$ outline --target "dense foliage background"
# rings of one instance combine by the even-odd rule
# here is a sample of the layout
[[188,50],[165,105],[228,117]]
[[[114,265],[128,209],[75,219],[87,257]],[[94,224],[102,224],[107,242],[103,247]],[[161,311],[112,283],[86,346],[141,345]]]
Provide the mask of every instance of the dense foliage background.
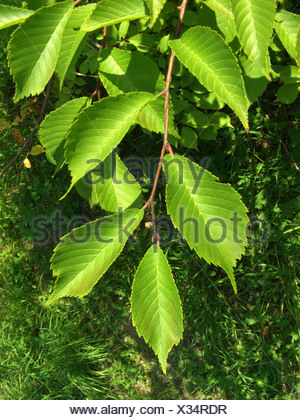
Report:
[[[209,169],[223,181],[228,182],[239,192],[253,217],[263,220],[252,233],[246,256],[237,264],[236,275],[239,293],[235,298],[229,280],[221,270],[205,264],[178,239],[164,248],[172,267],[184,309],[184,338],[169,356],[167,376],[162,375],[155,356],[131,326],[129,298],[133,276],[150,240],[150,233],[142,227],[136,232],[140,239],[138,248],[128,242],[124,251],[89,295],[79,300],[67,299],[45,310],[45,305],[54,282],[49,267],[49,260],[60,236],[68,231],[68,221],[78,215],[93,219],[102,213],[98,206],[91,209],[74,189],[64,200],[59,201],[69,180],[69,173],[64,168],[58,178],[52,178],[53,168],[43,154],[30,156],[31,170],[19,162],[0,181],[1,194],[0,201],[1,220],[0,243],[0,326],[0,399],[7,399],[211,399],[298,399],[300,394],[299,369],[299,235],[299,120],[300,114],[299,99],[290,105],[277,102],[277,91],[281,80],[271,83],[263,96],[252,105],[249,113],[250,131],[247,135],[239,122],[231,115],[233,126],[218,130],[218,141],[199,140],[198,150],[190,149],[188,153],[198,161],[208,156],[210,161]],[[2,45],[0,67],[0,127],[1,131],[0,154],[3,167],[19,150],[17,129],[25,139],[33,127],[41,100],[13,103],[14,86],[7,67],[6,50]],[[60,93],[55,84],[50,101],[51,108],[63,103],[73,95],[90,94],[95,88],[93,65],[97,55],[90,42],[79,59],[77,71],[87,77],[73,77]],[[162,137],[135,128],[120,146],[121,157],[139,154],[143,158],[159,155]],[[65,220],[59,232],[54,230],[54,223],[49,223],[49,242],[42,246],[33,245],[33,219],[40,215],[51,219],[58,209]],[[157,208],[166,213],[165,204],[158,193]],[[289,63],[289,56],[280,53],[275,56],[282,63]],[[182,69],[179,64],[175,70],[175,80],[182,77]],[[146,197],[151,189],[146,181],[143,191]],[[1,34],[4,41],[10,35],[8,30]],[[179,143],[178,150],[183,154],[186,150]],[[169,29],[174,26],[171,20],[165,24]],[[161,69],[166,68],[166,62],[160,60]],[[287,10],[293,6],[285,1]],[[186,19],[194,19],[191,12]],[[116,36],[112,29],[111,40]]]

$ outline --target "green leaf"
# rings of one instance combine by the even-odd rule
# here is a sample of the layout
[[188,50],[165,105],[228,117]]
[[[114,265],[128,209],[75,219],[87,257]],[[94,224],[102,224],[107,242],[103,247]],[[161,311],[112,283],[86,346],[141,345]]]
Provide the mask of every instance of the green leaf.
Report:
[[120,39],[124,39],[126,36],[127,35],[130,24],[130,22],[128,21],[124,21],[119,24],[118,34]]
[[62,88],[63,82],[66,75],[72,65],[74,61],[77,57],[80,45],[82,45],[86,35],[86,32],[77,30],[74,30],[80,28],[83,19],[87,17],[91,12],[94,7],[93,3],[80,7],[76,7],[73,11],[63,33],[61,47],[56,67],[56,72],[60,80],[60,88]]
[[231,124],[230,117],[228,114],[221,112],[214,112],[216,113],[207,114],[208,119],[208,123],[211,125],[215,125],[221,128],[228,127],[233,127]]
[[[164,133],[164,121],[165,105],[165,101],[163,97],[159,97],[154,101],[150,104],[144,107],[141,111],[138,116],[137,122],[144,128],[148,129],[150,131],[158,133]],[[178,138],[179,136],[176,129],[174,125],[174,115],[173,106],[170,100],[169,115],[169,127],[168,129],[169,133]]]
[[[102,51],[100,55],[99,70],[101,80],[105,88],[110,95],[115,95],[124,92],[124,93],[138,91],[149,92],[153,94],[159,94],[165,87],[164,79],[159,71],[158,67],[150,58],[139,52],[122,51],[116,48],[109,48]],[[137,122],[144,128],[157,133],[164,133],[164,97],[160,97],[143,108],[139,114]],[[179,137],[173,123],[173,107],[171,103],[170,104],[169,133]]]
[[175,115],[179,114],[185,110],[185,109],[190,108],[190,104],[181,97],[176,95],[176,92],[172,91],[170,91],[170,95],[172,99],[172,102],[174,107],[174,111]]
[[165,87],[164,79],[157,66],[150,58],[139,52],[124,51],[116,48],[106,48],[101,51],[99,62],[99,70],[100,76],[105,88],[111,96],[124,92],[144,91],[154,94],[160,93]]
[[289,84],[300,83],[300,68],[295,66],[285,66],[280,72],[280,78],[284,83]]
[[150,28],[152,28],[164,5],[166,1],[167,0],[146,0],[146,2],[150,12]]
[[209,126],[204,128],[200,131],[198,137],[200,138],[198,139],[209,140],[216,140],[218,132],[217,127],[214,125],[209,125]]
[[90,291],[119,255],[124,247],[127,240],[143,218],[144,210],[131,209],[121,213],[100,219],[95,220],[75,229],[71,232],[63,237],[62,240],[55,249],[51,261],[51,267],[53,271],[53,275],[57,277],[55,289],[47,303],[47,305],[51,304],[59,298],[67,296],[81,297],[89,293]]
[[40,145],[36,145],[31,148],[30,154],[34,156],[40,155],[40,154],[45,152],[44,148]]
[[207,115],[200,111],[196,110],[191,110],[193,111],[185,112],[183,118],[181,119],[181,123],[189,126],[195,128],[200,129],[208,125],[208,119]]
[[28,7],[33,10],[39,9],[40,8],[44,6],[49,6],[53,4],[55,0],[27,0],[26,2]]
[[247,56],[253,61],[260,60],[264,63],[267,55],[268,48],[272,34],[274,24],[276,5],[276,0],[232,0],[232,6],[239,40]]
[[198,16],[194,11],[190,10],[186,10],[184,16],[183,21],[183,25],[188,26],[195,26],[197,23],[198,25]]
[[198,136],[196,132],[192,128],[185,126],[183,126],[181,132],[181,137],[182,143],[185,147],[190,148],[194,148],[192,149],[198,150]]
[[177,288],[175,284],[171,270],[166,257],[163,252],[157,245],[153,245],[146,253],[137,270],[132,287],[131,304],[131,309],[133,320],[133,325],[136,326],[139,336],[143,336],[145,340],[153,349],[159,359],[163,372],[166,373],[166,363],[168,354],[173,346],[178,344],[182,336],[183,327],[181,303]]
[[244,84],[239,66],[235,57],[228,46],[221,37],[217,33],[206,27],[194,27],[185,32],[180,40],[169,41],[169,44],[181,62],[196,76],[200,83],[231,107],[240,119],[247,130],[248,127],[248,116],[247,112],[248,106]]
[[155,45],[155,42],[153,38],[150,34],[146,33],[140,33],[128,39],[129,42],[137,48],[137,50],[145,53],[146,52],[153,46]]
[[227,44],[231,43],[237,36],[237,32],[235,22],[233,19],[223,15],[216,13],[216,19],[217,25],[223,36]]
[[168,50],[169,48],[168,41],[169,43],[170,34],[163,36],[160,40],[158,44],[158,49],[161,54],[165,54]]
[[276,13],[276,17],[275,28],[277,35],[291,57],[297,61],[298,66],[300,66],[298,51],[299,46],[297,46],[298,40],[298,34],[300,30],[300,16],[283,10],[279,11],[281,12]]
[[107,97],[87,108],[79,114],[78,118],[71,128],[67,139],[65,156],[72,176],[72,186],[87,173],[93,169],[100,163],[104,161],[107,157],[123,138],[131,126],[135,121],[142,107],[152,99],[152,95],[148,93],[133,92],[135,93],[124,94],[113,97]]
[[68,102],[50,113],[45,119],[41,125],[39,132],[39,138],[40,142],[46,150],[46,156],[49,161],[56,166],[55,174],[57,173],[64,163],[65,160],[64,155],[64,147],[66,136],[79,111],[86,105],[87,100],[90,104],[90,100],[86,97],[82,97]]
[[10,123],[4,119],[1,118],[0,121],[0,131],[7,129],[9,126],[10,128]]
[[243,70],[243,75],[247,96],[250,104],[254,103],[262,94],[265,90],[267,86],[268,82],[267,78],[265,76],[261,61],[257,60],[253,62],[252,60],[248,59],[245,55],[241,55],[239,58],[242,70]]
[[230,0],[204,0],[204,3],[210,8],[214,11],[219,14],[227,17],[232,19],[233,18],[233,14]]
[[134,205],[136,207],[142,203],[137,201],[141,195],[141,187],[120,159],[116,152],[113,151],[105,160],[76,183],[76,188],[80,195],[81,195],[88,200],[91,207],[95,205],[100,204],[103,209],[110,212],[119,212],[121,207],[122,211]]
[[225,103],[213,93],[205,93],[207,94],[203,94],[199,95],[199,99],[195,102],[197,106],[198,107],[203,109],[216,110],[222,109],[225,105]]
[[281,102],[286,104],[290,104],[294,102],[297,98],[300,90],[300,83],[296,83],[294,84],[285,84],[279,88],[278,92],[277,93],[277,99]]
[[41,93],[50,79],[55,69],[61,44],[61,38],[66,24],[73,8],[73,2],[68,2],[59,3],[49,7],[43,8],[38,10],[25,21],[13,34],[9,44],[9,65],[16,85],[15,102],[24,97]]
[[188,159],[177,155],[173,157],[168,155],[164,158],[163,165],[167,180],[166,197],[167,209],[175,226],[180,232],[191,248],[195,250],[199,257],[203,258],[208,262],[221,267],[228,274],[235,292],[237,291],[233,270],[236,264],[236,260],[241,257],[247,244],[246,230],[248,222],[246,207],[242,202],[239,194],[228,184],[222,184],[218,182],[218,178]]
[[12,7],[8,6],[0,5],[0,29],[2,29],[21,23],[31,15],[33,14],[33,11],[25,9]]
[[129,0],[103,0],[97,4],[90,15],[83,24],[81,28],[84,31],[93,31],[102,27],[111,25],[130,20],[134,20],[142,18],[146,16],[146,12],[143,0],[135,0],[134,2]]

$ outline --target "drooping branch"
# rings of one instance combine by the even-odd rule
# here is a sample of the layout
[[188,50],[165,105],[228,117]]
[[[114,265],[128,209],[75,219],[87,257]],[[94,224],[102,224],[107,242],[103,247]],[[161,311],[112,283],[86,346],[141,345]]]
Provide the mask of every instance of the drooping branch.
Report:
[[[166,79],[166,83],[165,88],[158,96],[165,95],[165,101],[164,124],[164,135],[163,144],[158,165],[156,174],[151,193],[150,197],[146,203],[143,207],[144,209],[150,206],[151,208],[153,225],[154,239],[159,245],[159,236],[157,230],[155,219],[154,208],[154,199],[162,166],[162,162],[167,149],[171,155],[174,155],[171,145],[168,142],[169,111],[170,105],[170,87],[172,79],[172,73],[174,64],[175,54],[172,50],[170,57]],[[180,7],[180,13],[177,25],[175,32],[175,37],[177,40],[180,36],[183,20],[188,0],[183,0]]]
[[4,175],[13,164],[17,161],[20,156],[30,145],[37,131],[39,126],[43,120],[46,113],[48,103],[52,86],[53,82],[53,75],[47,85],[46,91],[41,110],[34,127],[30,134],[28,138],[21,148],[11,161],[4,167],[0,174],[0,178]]

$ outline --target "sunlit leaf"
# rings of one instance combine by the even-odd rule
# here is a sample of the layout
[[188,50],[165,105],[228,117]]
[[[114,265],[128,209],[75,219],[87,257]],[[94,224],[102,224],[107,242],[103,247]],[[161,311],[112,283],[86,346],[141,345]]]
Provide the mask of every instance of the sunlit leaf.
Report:
[[97,3],[90,15],[83,24],[81,28],[84,31],[93,31],[102,27],[116,24],[125,21],[138,19],[143,18],[146,14],[145,6],[143,0],[135,0],[134,2],[129,0],[102,0],[101,2]]
[[181,305],[179,296],[168,261],[162,250],[157,245],[153,245],[147,252],[141,262],[136,273],[132,287],[131,304],[131,309],[133,320],[133,325],[136,326],[139,336],[143,336],[146,342],[151,346],[158,357],[164,373],[166,373],[166,363],[168,354],[173,346],[178,344],[182,336],[183,326]]
[[4,28],[18,24],[22,22],[29,17],[29,16],[33,14],[33,11],[25,9],[12,7],[5,5],[0,5],[0,29],[4,29]]
[[298,53],[299,45],[298,41],[300,28],[300,16],[293,13],[288,12],[284,10],[280,10],[276,15],[275,29],[278,36],[280,40],[284,46],[291,57],[296,60],[298,65],[300,66],[299,55]]
[[103,162],[123,138],[131,126],[135,121],[140,111],[153,97],[150,93],[146,93],[134,92],[105,98],[82,111],[71,128],[67,139],[65,157],[72,176],[72,187],[81,178],[90,171],[96,167],[99,163]]
[[94,7],[94,4],[88,4],[83,6],[74,8],[63,33],[61,44],[61,47],[56,67],[56,72],[60,80],[60,87],[62,87],[64,79],[70,68],[80,52],[80,46],[85,41],[86,33],[85,31],[74,30],[80,28],[82,22],[85,17],[89,15]]
[[41,125],[39,132],[39,139],[41,143],[46,150],[46,154],[47,158],[52,164],[56,165],[55,173],[57,173],[64,163],[65,159],[64,154],[64,147],[67,134],[78,113],[86,104],[90,102],[87,97],[82,97],[68,102],[50,113],[45,119]]
[[232,7],[231,2],[230,0],[204,0],[204,3],[215,12],[232,19],[233,17]]
[[252,61],[259,60],[264,64],[266,59],[268,48],[272,34],[274,24],[276,5],[276,0],[232,0],[232,6],[237,29],[238,36],[241,44],[246,54]]
[[164,5],[166,1],[167,0],[146,0],[146,2],[150,12],[150,27],[152,27],[156,20]]
[[73,2],[67,1],[52,6],[39,9],[24,22],[14,33],[11,38],[9,45],[9,64],[16,86],[15,103],[24,97],[41,93],[44,89],[55,69],[61,45],[61,39],[64,29],[72,11],[73,6]]
[[65,296],[72,296],[81,297],[89,293],[90,291],[119,255],[124,247],[129,237],[138,225],[143,217],[144,210],[131,209],[118,214],[93,221],[75,229],[65,236],[55,249],[51,262],[51,266],[54,275],[57,279],[54,291],[47,304],[51,304],[58,299]]
[[218,13],[216,13],[216,19],[217,25],[224,37],[225,42],[228,44],[232,42],[237,36],[237,32],[235,23],[234,19]]
[[239,66],[235,57],[220,35],[206,27],[194,27],[185,32],[180,40],[168,41],[171,47],[179,59],[198,79],[200,83],[231,107],[240,119],[245,127],[248,128],[248,102],[246,96],[244,84]]
[[[165,87],[164,79],[157,66],[150,58],[139,52],[123,51],[116,48],[111,49],[106,49],[101,52],[100,57],[99,70],[101,79],[106,89],[110,95],[114,95],[124,92],[144,91],[156,94],[160,93]],[[164,133],[164,107],[165,102],[163,96],[150,103],[143,108],[139,114],[137,121],[142,127],[157,133]],[[173,107],[170,103],[169,132],[178,137],[177,131],[174,126],[173,121]]]
[[230,278],[233,288],[237,292],[233,269],[236,265],[236,261],[244,253],[247,242],[246,231],[248,220],[246,215],[247,210],[241,199],[240,195],[228,184],[222,184],[218,182],[218,178],[188,159],[177,155],[173,157],[167,155],[164,159],[163,165],[167,180],[166,197],[167,209],[175,226],[180,232],[191,248],[195,250],[199,257],[204,258],[208,263],[212,263],[224,269]]

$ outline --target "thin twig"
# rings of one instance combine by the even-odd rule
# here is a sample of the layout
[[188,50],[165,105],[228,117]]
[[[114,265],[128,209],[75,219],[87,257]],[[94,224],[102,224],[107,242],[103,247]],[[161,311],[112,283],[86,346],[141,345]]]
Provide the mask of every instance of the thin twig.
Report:
[[151,202],[151,212],[152,218],[153,236],[153,240],[154,244],[156,242],[159,247],[159,243],[160,239],[159,235],[157,231],[157,226],[155,216],[154,204],[155,203]]
[[170,144],[171,143],[167,143],[167,148],[170,155],[171,153],[172,158],[174,155],[174,153],[172,148]]
[[[145,209],[150,206],[151,208],[153,224],[154,239],[159,245],[159,239],[158,237],[153,204],[156,191],[160,174],[162,167],[162,162],[167,148],[173,157],[174,155],[172,148],[168,142],[168,134],[169,114],[170,92],[170,88],[172,77],[173,66],[174,66],[175,53],[172,50],[170,57],[170,59],[166,79],[166,84],[165,88],[157,97],[165,95],[165,102],[164,125],[164,138],[157,170],[150,197],[146,203],[141,209]],[[182,26],[184,16],[188,0],[183,0],[180,9],[180,14],[175,32],[175,38],[179,39]]]
[[46,92],[41,111],[38,117],[34,127],[25,143],[24,143],[22,147],[19,151],[14,157],[3,169],[0,174],[0,179],[8,170],[17,160],[21,154],[25,151],[27,147],[29,147],[37,131],[38,127],[44,118],[46,111],[51,90],[53,81],[53,75],[47,85]]
[[74,6],[75,6],[81,2],[81,0],[77,0],[74,2]]
[[100,78],[98,78],[97,90],[97,94],[98,100],[99,101],[101,100],[101,96],[100,85]]
[[97,83],[97,87],[95,91],[90,95],[90,98],[93,98],[96,94],[99,102],[101,99],[100,84],[100,78],[98,77]]
[[[162,166],[162,161],[164,157],[166,149],[168,146],[168,131],[169,113],[170,91],[170,86],[172,78],[172,74],[174,63],[175,54],[172,50],[170,57],[166,80],[166,86],[164,90],[158,95],[160,96],[165,95],[165,105],[164,128],[164,140],[159,162],[151,194],[149,199],[142,209],[144,209],[150,206],[154,198],[156,191],[160,173]],[[179,38],[181,30],[184,15],[186,7],[188,0],[183,0],[180,9],[180,14],[175,33],[175,38]]]
[[107,48],[108,47],[107,38],[107,26],[105,26],[103,30],[103,48]]

